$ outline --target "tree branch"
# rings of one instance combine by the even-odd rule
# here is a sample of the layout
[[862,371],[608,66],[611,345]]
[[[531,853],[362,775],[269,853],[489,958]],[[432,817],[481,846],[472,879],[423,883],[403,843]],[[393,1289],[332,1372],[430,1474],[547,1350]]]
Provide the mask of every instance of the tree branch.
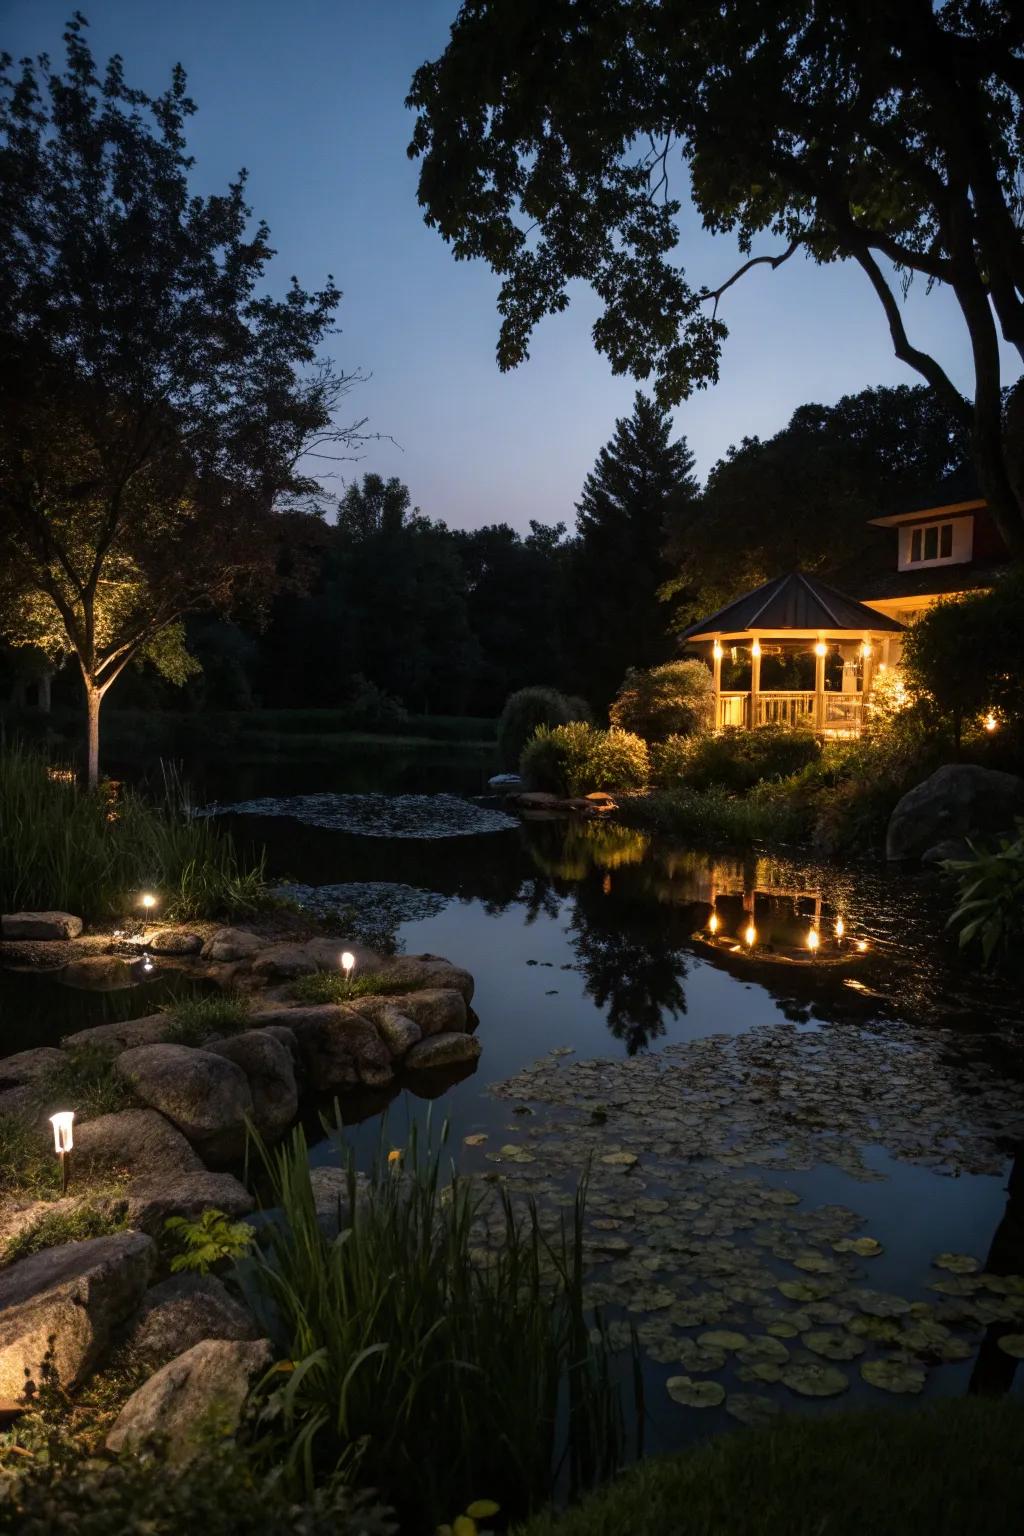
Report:
[[803,242],[803,237],[795,237],[785,251],[775,256],[760,256],[752,258],[733,274],[717,289],[704,289],[698,297],[702,301],[714,299],[713,316],[717,313],[718,302],[723,294],[750,270],[757,265],[767,264],[774,270],[790,258]]
[[896,357],[916,371],[947,400],[958,416],[968,425],[972,422],[972,414],[969,405],[935,358],[910,344],[897,301],[866,244],[854,250],[854,258],[866,273],[881,303],[887,319]]

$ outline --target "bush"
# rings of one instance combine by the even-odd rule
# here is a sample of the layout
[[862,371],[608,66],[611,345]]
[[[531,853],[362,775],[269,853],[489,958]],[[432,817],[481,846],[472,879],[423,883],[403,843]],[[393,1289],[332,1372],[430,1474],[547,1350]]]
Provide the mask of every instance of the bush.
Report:
[[564,1515],[546,1514],[518,1529],[517,1536],[726,1536],[903,1536],[915,1531],[932,1536],[998,1536],[1018,1527],[1020,1503],[1024,1495],[1024,1459],[1018,1453],[1024,1431],[1024,1406],[1013,1398],[966,1397],[949,1399],[903,1414],[879,1410],[812,1419],[792,1414],[768,1428],[731,1433],[677,1455],[650,1459]]
[[1024,820],[1018,819],[1015,834],[1002,838],[994,851],[973,850],[970,859],[945,861],[944,868],[960,877],[960,897],[958,905],[948,921],[958,931],[960,948],[978,942],[985,966],[1012,953],[1019,956],[1021,942],[1024,938]]
[[511,771],[518,768],[523,750],[539,726],[552,727],[576,721],[587,721],[591,717],[584,701],[566,696],[552,688],[536,686],[521,689],[507,698],[498,723],[498,750],[502,766]]
[[350,690],[345,702],[345,714],[349,727],[366,729],[401,726],[407,722],[408,714],[402,703],[361,674],[357,673],[350,680]]
[[671,737],[652,753],[656,781],[661,787],[672,788],[680,784],[699,790],[715,788],[741,792],[764,780],[789,778],[820,758],[821,745],[811,733],[780,726],[767,725],[753,730],[729,728],[719,734],[692,738]]
[[930,701],[959,747],[965,724],[992,710],[1018,742],[1024,729],[1024,577],[1014,569],[990,590],[938,602],[910,627],[903,641],[902,667],[910,689]]
[[398,1508],[405,1530],[426,1532],[464,1507],[467,1498],[491,1497],[512,1515],[538,1508],[561,1485],[571,1494],[618,1469],[623,1449],[622,1418],[604,1329],[584,1310],[584,1188],[578,1192],[570,1231],[551,1241],[542,1233],[535,1206],[517,1218],[504,1191],[492,1189],[490,1211],[481,1208],[486,1187],[456,1176],[442,1188],[439,1152],[421,1154],[414,1135],[400,1160],[380,1152],[368,1184],[358,1185],[353,1154],[347,1156],[347,1208],[353,1216],[341,1242],[325,1235],[317,1212],[304,1137],[299,1129],[285,1146],[263,1156],[270,1186],[268,1201],[282,1216],[268,1227],[269,1251],[256,1256],[246,1279],[247,1298],[290,1369],[269,1379],[265,1420],[275,1438],[267,1453],[281,1460],[282,1480],[294,1489],[342,1475],[373,1487]]
[[714,724],[714,696],[712,675],[702,661],[690,659],[657,666],[647,671],[630,670],[609,710],[611,724],[650,741],[662,741],[671,736],[693,736],[709,731]]
[[605,731],[580,722],[550,728],[540,726],[524,749],[519,769],[530,787],[561,795],[579,796],[596,791],[612,793],[643,788],[649,780],[650,764],[646,743],[639,737],[615,728]]
[[163,804],[152,804],[133,791],[124,791],[113,800],[108,788],[91,793],[66,780],[50,777],[50,765],[40,752],[15,746],[0,748],[0,907],[3,911],[60,909],[73,911],[89,921],[121,917],[131,911],[142,883],[161,891],[164,915],[186,921],[200,917],[227,918],[253,912],[268,902],[262,863],[247,867],[239,858],[230,837],[209,819],[194,818],[182,788],[171,776],[166,780]]

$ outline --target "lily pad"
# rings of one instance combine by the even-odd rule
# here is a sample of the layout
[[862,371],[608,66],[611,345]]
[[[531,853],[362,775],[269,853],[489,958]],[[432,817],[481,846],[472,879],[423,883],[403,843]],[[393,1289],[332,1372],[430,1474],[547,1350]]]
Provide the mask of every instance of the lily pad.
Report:
[[954,1274],[961,1275],[967,1275],[974,1274],[981,1270],[981,1264],[977,1259],[969,1255],[945,1252],[938,1255],[932,1261],[935,1267],[947,1270]]
[[713,1373],[723,1368],[726,1362],[726,1354],[722,1350],[704,1347],[696,1341],[688,1339],[675,1340],[674,1358],[689,1371],[700,1373]]
[[736,1351],[738,1358],[747,1364],[752,1365],[763,1361],[786,1362],[789,1358],[789,1351],[779,1338],[768,1335],[760,1335],[750,1339],[748,1343]]
[[856,1238],[840,1238],[831,1244],[835,1252],[843,1254],[851,1253],[863,1258],[879,1256],[883,1251],[883,1246],[876,1238],[865,1236]]
[[848,1291],[847,1297],[861,1312],[879,1318],[891,1318],[904,1315],[910,1311],[911,1303],[904,1298],[864,1288]]
[[917,1394],[922,1391],[926,1380],[926,1369],[913,1361],[897,1360],[869,1360],[862,1363],[860,1369],[863,1379],[873,1386],[894,1394]]
[[603,1155],[600,1159],[601,1164],[611,1167],[631,1168],[639,1161],[637,1154],[621,1150]]
[[674,1401],[684,1406],[695,1408],[717,1407],[724,1402],[726,1396],[725,1389],[719,1383],[711,1381],[695,1381],[687,1376],[675,1376],[669,1378],[666,1384],[667,1391]]
[[748,1393],[730,1393],[726,1399],[725,1411],[740,1422],[750,1427],[759,1427],[769,1423],[779,1416],[781,1409],[773,1399],[763,1395]]
[[876,1342],[887,1343],[893,1342],[901,1336],[900,1326],[893,1319],[868,1315],[858,1315],[851,1319],[848,1325],[848,1331],[861,1337],[870,1339]]
[[998,1346],[1004,1353],[1015,1359],[1024,1359],[1024,1334],[1003,1334],[998,1341]]
[[835,1268],[834,1262],[826,1256],[813,1250],[808,1250],[798,1253],[792,1260],[794,1267],[813,1274],[825,1274],[834,1272]]
[[779,1283],[777,1289],[788,1299],[803,1302],[810,1302],[821,1298],[821,1293],[819,1289],[812,1281],[790,1281],[784,1280]]
[[849,1389],[849,1381],[845,1373],[833,1366],[809,1362],[792,1362],[782,1373],[781,1380],[791,1390],[800,1395],[811,1397],[822,1397],[837,1396]]
[[849,1361],[863,1354],[866,1346],[862,1339],[853,1334],[837,1330],[822,1329],[809,1332],[803,1335],[802,1342],[812,1352],[830,1360]]
[[766,1331],[770,1335],[782,1339],[798,1337],[800,1330],[788,1317],[781,1317],[767,1324]]
[[749,1343],[746,1334],[728,1330],[711,1330],[700,1335],[697,1342],[703,1347],[731,1351],[740,1350]]

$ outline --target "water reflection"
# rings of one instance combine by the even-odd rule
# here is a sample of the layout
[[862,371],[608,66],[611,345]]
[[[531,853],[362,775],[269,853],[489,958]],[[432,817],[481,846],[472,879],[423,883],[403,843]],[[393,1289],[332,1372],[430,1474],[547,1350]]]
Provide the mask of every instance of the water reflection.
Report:
[[[1024,1274],[1024,1148],[1018,1147],[1007,1183],[1007,1203],[1004,1215],[993,1237],[983,1269],[988,1275],[1019,1276]],[[999,1321],[989,1325],[979,1349],[970,1379],[969,1390],[972,1394],[999,1395],[1011,1391],[1019,1362],[1000,1346],[1002,1336],[1018,1331],[1013,1322]]]

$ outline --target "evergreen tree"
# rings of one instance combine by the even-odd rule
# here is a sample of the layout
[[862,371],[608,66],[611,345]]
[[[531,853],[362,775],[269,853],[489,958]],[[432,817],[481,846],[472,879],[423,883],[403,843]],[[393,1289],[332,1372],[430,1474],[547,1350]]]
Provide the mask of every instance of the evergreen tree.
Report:
[[638,391],[631,416],[617,421],[612,440],[601,450],[577,504],[577,533],[573,561],[574,624],[570,627],[576,653],[575,671],[585,697],[602,708],[616,691],[629,667],[647,668],[667,659],[672,652],[658,590],[670,574],[664,553],[667,509],[698,499],[699,488],[693,473],[694,458],[684,437],[673,441],[670,415]]

